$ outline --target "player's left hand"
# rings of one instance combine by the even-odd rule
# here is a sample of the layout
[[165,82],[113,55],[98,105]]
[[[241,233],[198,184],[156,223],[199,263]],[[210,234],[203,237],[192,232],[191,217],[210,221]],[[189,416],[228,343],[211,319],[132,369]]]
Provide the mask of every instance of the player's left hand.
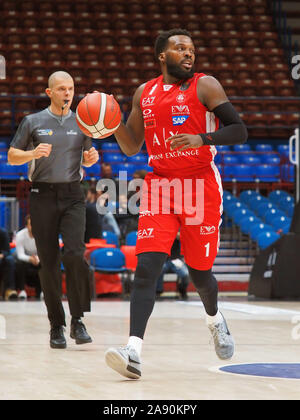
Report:
[[99,155],[95,147],[93,147],[87,151],[84,151],[84,155],[83,164],[86,165],[90,166],[96,163],[99,159]]
[[170,149],[173,150],[177,149],[178,150],[184,150],[190,148],[196,148],[200,147],[204,144],[200,135],[194,135],[181,133],[172,136],[167,139],[166,142],[170,143]]

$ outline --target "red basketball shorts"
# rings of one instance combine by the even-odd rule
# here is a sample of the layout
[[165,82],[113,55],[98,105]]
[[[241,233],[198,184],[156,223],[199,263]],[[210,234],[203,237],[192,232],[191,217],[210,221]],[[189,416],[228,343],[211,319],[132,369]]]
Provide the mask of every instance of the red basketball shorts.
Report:
[[219,248],[219,227],[221,222],[222,206],[222,186],[219,172],[214,163],[200,170],[197,175],[183,178],[166,178],[151,173],[146,176],[142,192],[136,249],[136,254],[153,251],[166,253],[170,255],[170,251],[177,234],[180,230],[181,251],[187,264],[197,270],[207,270],[212,267]]

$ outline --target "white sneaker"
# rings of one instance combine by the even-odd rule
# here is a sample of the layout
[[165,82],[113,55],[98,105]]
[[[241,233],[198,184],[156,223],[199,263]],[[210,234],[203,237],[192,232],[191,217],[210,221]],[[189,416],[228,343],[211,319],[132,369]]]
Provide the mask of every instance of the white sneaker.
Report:
[[234,342],[233,338],[230,333],[226,322],[224,316],[221,314],[223,318],[223,321],[219,323],[213,324],[208,325],[214,341],[215,349],[217,356],[222,360],[230,359],[233,355],[234,351]]
[[25,290],[21,290],[23,291],[20,291],[18,295],[18,299],[25,300],[23,299],[27,299],[27,294]]
[[141,376],[141,362],[139,357],[135,349],[131,346],[127,346],[123,347],[115,348],[110,348],[106,351],[105,356],[105,360],[107,365],[122,375],[129,378],[134,379],[139,379]]

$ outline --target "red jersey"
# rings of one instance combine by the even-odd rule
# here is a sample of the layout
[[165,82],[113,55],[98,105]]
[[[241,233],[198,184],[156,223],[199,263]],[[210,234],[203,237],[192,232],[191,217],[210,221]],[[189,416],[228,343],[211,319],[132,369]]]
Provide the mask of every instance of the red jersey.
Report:
[[197,94],[197,80],[206,75],[202,73],[195,73],[191,79],[175,84],[168,85],[164,84],[162,75],[146,83],[141,97],[140,104],[143,115],[145,132],[145,140],[147,149],[149,156],[149,165],[153,167],[154,173],[163,176],[179,176],[195,175],[199,170],[211,164],[217,152],[215,146],[210,146],[206,145],[198,148],[190,148],[182,151],[174,150],[170,151],[170,143],[165,142],[170,136],[181,133],[195,134],[213,132],[219,128],[219,122],[215,115],[206,108],[199,100]]

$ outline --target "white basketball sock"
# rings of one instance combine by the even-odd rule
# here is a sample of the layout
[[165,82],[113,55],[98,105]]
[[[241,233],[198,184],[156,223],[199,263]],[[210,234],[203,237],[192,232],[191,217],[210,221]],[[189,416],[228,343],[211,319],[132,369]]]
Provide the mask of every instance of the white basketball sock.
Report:
[[213,316],[209,316],[211,315],[206,314],[206,323],[207,325],[216,324],[223,322],[223,318],[222,315],[219,310],[218,310],[216,314]]
[[128,342],[128,346],[132,346],[137,352],[140,357],[141,355],[143,340],[141,338],[134,336],[130,336]]

